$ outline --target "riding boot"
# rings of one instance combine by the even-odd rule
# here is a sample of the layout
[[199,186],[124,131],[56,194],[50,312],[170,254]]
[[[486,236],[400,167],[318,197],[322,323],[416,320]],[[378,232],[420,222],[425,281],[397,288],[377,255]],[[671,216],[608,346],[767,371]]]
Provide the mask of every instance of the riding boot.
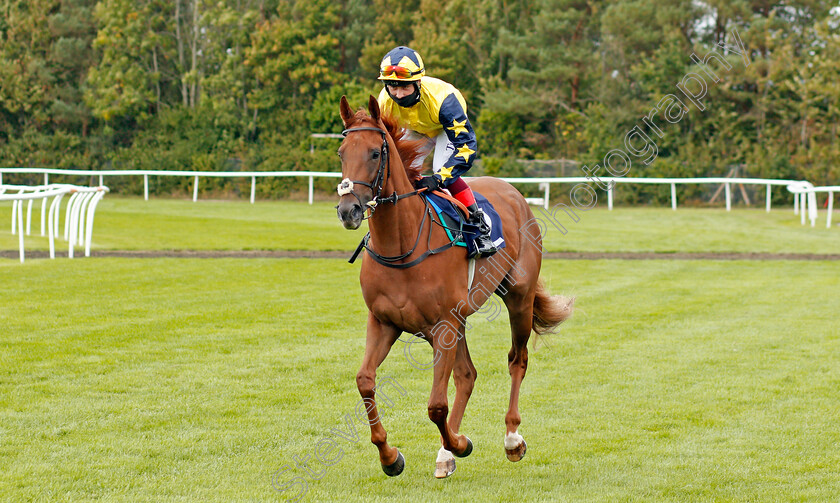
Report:
[[483,211],[475,203],[467,207],[470,213],[470,217],[467,223],[477,226],[479,230],[479,234],[474,240],[476,249],[478,256],[483,257],[491,256],[498,251],[491,238],[490,233],[491,229],[485,220]]

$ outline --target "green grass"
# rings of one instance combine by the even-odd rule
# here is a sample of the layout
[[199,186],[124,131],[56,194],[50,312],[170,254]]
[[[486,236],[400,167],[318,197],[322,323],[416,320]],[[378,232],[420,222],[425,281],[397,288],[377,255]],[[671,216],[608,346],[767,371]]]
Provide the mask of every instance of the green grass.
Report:
[[[425,412],[432,374],[409,366],[398,344],[379,372],[392,375],[407,392],[382,412],[390,441],[407,456],[406,472],[391,480],[381,473],[376,452],[359,423],[359,444],[339,440],[344,456],[333,466],[321,467],[323,478],[310,482],[304,501],[832,501],[840,497],[840,335],[838,330],[837,262],[659,261],[546,261],[542,274],[553,292],[577,295],[577,313],[558,336],[547,337],[533,350],[521,397],[522,429],[530,450],[522,463],[508,463],[501,448],[509,383],[505,361],[510,337],[505,321],[474,317],[468,340],[480,376],[462,427],[477,447],[448,481],[431,477],[439,439]],[[85,259],[0,261],[0,345],[0,495],[8,501],[271,501],[287,499],[271,487],[271,475],[295,457],[313,456],[316,445],[359,401],[354,379],[363,352],[365,311],[358,285],[358,267],[339,260],[200,259]],[[230,212],[261,211],[265,222],[283,203],[237,209]]]
[[[676,211],[666,208],[639,207],[635,208],[597,209],[578,214],[580,221],[575,223],[563,212],[559,212],[558,220],[567,230],[566,235],[550,224],[548,217],[537,209],[534,215],[547,223],[545,248],[550,251],[619,252],[755,252],[778,253],[838,253],[840,249],[840,228],[825,229],[825,211],[821,212],[817,227],[801,226],[800,218],[788,208],[777,208],[768,214],[763,210],[739,208],[727,213],[724,209],[692,208],[681,208]],[[835,212],[834,223],[840,215]]]
[[[365,231],[347,232],[337,220],[333,202],[319,202],[311,206],[300,202],[258,202],[252,205],[245,201],[201,201],[194,203],[188,200],[123,198],[107,195],[97,209],[92,248],[103,250],[157,250],[180,249],[205,250],[343,250],[352,252]],[[547,223],[545,247],[549,251],[615,252],[746,252],[837,253],[840,248],[840,228],[825,229],[825,212],[821,211],[817,227],[801,226],[799,217],[788,208],[777,208],[768,214],[762,209],[737,208],[728,213],[721,209],[680,208],[677,212],[666,208],[617,208],[613,211],[599,208],[579,214],[580,220],[576,223],[561,212],[558,221],[567,231],[566,235],[549,223],[546,215],[536,210],[536,216]],[[9,233],[11,204],[0,205],[0,249],[15,250],[18,246],[17,237]],[[47,249],[47,240],[40,237],[40,205],[33,210],[33,235],[25,238],[26,250]],[[56,247],[66,254],[66,242],[59,240]],[[835,215],[834,221],[840,222],[840,215]]]
[[[840,396],[840,335],[836,330],[840,303],[836,290],[838,262],[606,261],[546,261],[542,274],[553,291],[578,296],[577,313],[559,336],[545,337],[532,354],[521,402],[528,456],[518,464],[507,462],[501,449],[509,381],[505,364],[509,338],[507,323],[474,317],[469,342],[480,376],[462,427],[477,447],[449,481],[431,478],[438,438],[425,413],[431,374],[408,365],[399,344],[381,369],[407,390],[381,411],[392,442],[407,456],[406,473],[393,480],[381,474],[375,450],[359,423],[359,444],[339,440],[342,458],[329,468],[313,463],[324,477],[308,483],[307,501],[836,501],[840,494],[840,431],[836,426]],[[259,501],[289,499],[271,487],[272,473],[309,455],[359,402],[354,380],[363,352],[365,310],[358,285],[358,268],[339,260],[146,259],[16,260],[0,259],[0,388],[0,494],[9,501]],[[146,200],[108,196],[99,205],[94,233],[95,250],[352,250],[363,233],[343,230],[330,203],[277,202]],[[802,226],[791,210],[711,209],[619,208],[581,213],[579,222],[561,220],[568,233],[549,226],[545,244],[549,251],[761,252],[838,253],[840,231],[824,228],[824,211],[816,228]],[[17,250],[17,236],[9,235],[10,204],[0,205],[0,249]],[[46,239],[29,235],[26,250],[46,249]],[[296,467],[280,481],[306,474]],[[37,207],[32,229],[39,234]]]

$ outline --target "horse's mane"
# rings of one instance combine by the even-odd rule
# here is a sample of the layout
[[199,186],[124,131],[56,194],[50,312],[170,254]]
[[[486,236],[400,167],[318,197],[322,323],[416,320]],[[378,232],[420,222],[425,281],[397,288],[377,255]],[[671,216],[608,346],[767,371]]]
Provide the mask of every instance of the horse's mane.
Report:
[[[409,131],[401,127],[395,117],[384,115],[380,117],[389,134],[393,139],[409,180],[413,180],[420,178],[423,166],[418,160],[428,155],[430,142],[428,139],[422,139],[413,140],[409,138]],[[355,114],[351,123],[346,127],[351,127],[363,122],[372,123],[372,118],[364,108],[360,108]]]

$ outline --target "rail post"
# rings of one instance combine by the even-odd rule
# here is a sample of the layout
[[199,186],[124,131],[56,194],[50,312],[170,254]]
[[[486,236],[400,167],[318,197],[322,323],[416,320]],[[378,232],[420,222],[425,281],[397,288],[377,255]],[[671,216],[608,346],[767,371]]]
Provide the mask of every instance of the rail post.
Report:
[[311,174],[308,178],[308,202],[311,206],[313,204],[314,192],[314,178]]
[[771,184],[767,184],[766,189],[766,211],[768,214],[771,210]]
[[[17,222],[18,201],[13,201],[11,219],[11,231],[12,235],[16,234]],[[21,194],[24,192],[21,191],[17,194]]]
[[727,181],[727,183],[725,183],[725,192],[726,206],[726,210],[727,212],[731,211],[731,194],[730,185]]
[[44,238],[46,230],[46,207],[47,199],[46,197],[42,199],[41,212],[41,236]]
[[26,233],[27,235],[31,235],[31,227],[32,205],[33,201],[31,198],[27,203],[27,208],[26,229]]
[[59,236],[59,231],[58,227],[59,223],[60,202],[64,194],[57,194],[50,205],[48,224],[50,255],[51,260],[55,258],[55,238]]
[[18,228],[20,256],[20,262],[23,263],[24,261],[24,243],[23,220],[23,215],[22,209],[23,201],[15,201],[19,205],[17,214],[18,220]]
[[545,186],[544,193],[544,209],[548,210],[549,209],[550,189],[550,183],[546,182],[545,181],[544,188]]
[[104,190],[99,191],[94,193],[88,206],[86,222],[85,223],[85,257],[90,257],[90,253],[92,240],[92,233],[95,210],[99,202],[104,196]]
[[672,210],[676,212],[677,206],[676,189],[676,185],[675,183],[671,183],[671,192]]
[[806,221],[806,213],[808,209],[807,204],[808,204],[805,192],[803,192],[798,195],[801,199],[800,205],[801,225],[805,225]]

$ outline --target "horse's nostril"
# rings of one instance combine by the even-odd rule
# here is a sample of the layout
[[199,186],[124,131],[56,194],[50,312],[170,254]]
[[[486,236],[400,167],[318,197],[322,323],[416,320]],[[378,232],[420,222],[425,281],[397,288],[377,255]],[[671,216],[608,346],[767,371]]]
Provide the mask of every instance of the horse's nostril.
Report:
[[364,215],[363,207],[357,203],[352,204],[345,204],[347,205],[339,204],[337,207],[337,211],[339,219],[346,224],[357,224],[352,226],[355,228],[362,219]]

